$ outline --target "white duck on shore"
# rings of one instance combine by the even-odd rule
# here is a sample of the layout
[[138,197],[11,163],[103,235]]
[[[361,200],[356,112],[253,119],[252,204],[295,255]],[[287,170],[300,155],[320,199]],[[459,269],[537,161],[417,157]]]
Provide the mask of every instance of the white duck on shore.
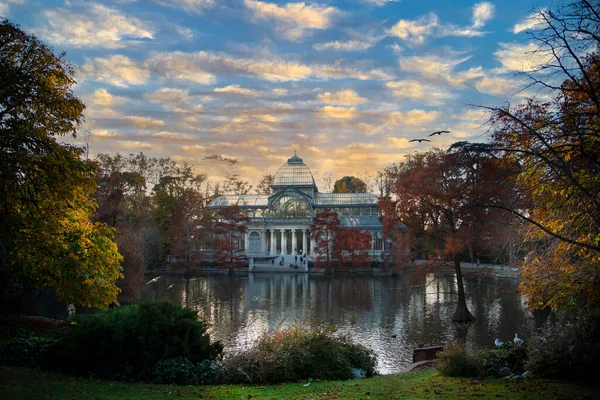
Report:
[[519,344],[523,343],[523,340],[519,338],[517,333],[515,333],[514,342],[515,344]]

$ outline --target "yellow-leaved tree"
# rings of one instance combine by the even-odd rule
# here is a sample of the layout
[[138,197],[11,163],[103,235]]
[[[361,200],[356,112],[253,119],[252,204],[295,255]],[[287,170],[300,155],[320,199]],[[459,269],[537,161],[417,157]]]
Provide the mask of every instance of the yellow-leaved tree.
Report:
[[517,179],[519,191],[514,192],[517,197],[530,199],[530,207],[515,207],[508,203],[503,207],[527,222],[526,239],[530,252],[523,266],[521,289],[527,295],[530,307],[536,309],[550,308],[574,311],[600,308],[600,30],[600,5],[596,2],[577,0],[558,8],[538,10],[537,18],[539,22],[530,32],[538,46],[534,59],[545,60],[536,68],[526,73],[534,86],[550,95],[551,100],[542,102],[530,99],[523,104],[515,106],[508,105],[493,109],[493,147],[507,159],[519,164],[522,170]]
[[121,277],[121,257],[113,240],[114,231],[104,224],[91,222],[90,218],[97,206],[91,196],[95,189],[93,164],[82,158],[83,149],[57,142],[57,137],[74,134],[83,120],[84,104],[72,94],[73,70],[62,54],[57,56],[34,36],[29,35],[8,20],[0,20],[0,133],[0,254],[1,287],[3,294],[15,281],[36,289],[53,287],[60,301],[77,305],[106,308],[109,304],[117,304],[118,289],[114,282]]

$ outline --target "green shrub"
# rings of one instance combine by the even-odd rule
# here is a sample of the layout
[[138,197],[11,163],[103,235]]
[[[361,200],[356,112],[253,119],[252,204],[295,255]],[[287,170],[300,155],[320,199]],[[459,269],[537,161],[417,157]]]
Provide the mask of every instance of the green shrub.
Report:
[[547,325],[529,341],[528,360],[525,367],[537,377],[593,382],[596,378],[596,369],[600,362],[600,313],[591,313],[580,317],[576,322],[556,325]]
[[285,330],[263,335],[255,346],[225,359],[222,380],[228,383],[273,383],[295,381],[309,378],[327,380],[349,379],[353,378],[352,369],[360,369],[369,377],[375,375],[376,358],[373,351],[361,345],[353,343],[348,336],[336,335],[321,328],[309,329],[298,327],[293,327]]
[[469,352],[464,345],[456,342],[452,342],[445,346],[443,351],[437,353],[437,359],[435,363],[435,367],[438,372],[444,376],[461,377],[479,377],[483,375],[482,357],[481,353]]
[[522,374],[525,370],[525,364],[527,360],[527,353],[528,347],[527,342],[517,344],[507,341],[499,348],[481,353],[482,361],[482,375],[486,377],[494,377],[498,375],[498,370],[504,367],[509,368],[512,374]]
[[4,365],[15,365],[29,367],[38,367],[40,361],[44,356],[50,347],[54,345],[58,340],[54,338],[39,337],[31,335],[27,337],[19,337],[12,340],[0,349],[0,363]]
[[197,363],[192,362],[188,359],[183,357],[178,357],[159,361],[151,372],[151,380],[153,383],[164,384],[191,385],[214,384],[219,374],[219,366],[212,360],[207,360]]
[[116,308],[105,312],[75,318],[72,323],[72,329],[61,336],[56,344],[50,348],[44,359],[47,366],[67,372],[113,379],[151,379],[153,370],[159,362],[179,357],[184,357],[193,363],[216,359],[221,355],[223,346],[218,342],[210,343],[210,337],[206,333],[207,326],[197,319],[196,311],[165,302],[144,303]]
[[4,317],[0,317],[0,337],[15,338],[19,337],[21,338],[30,336],[33,333],[9,318]]

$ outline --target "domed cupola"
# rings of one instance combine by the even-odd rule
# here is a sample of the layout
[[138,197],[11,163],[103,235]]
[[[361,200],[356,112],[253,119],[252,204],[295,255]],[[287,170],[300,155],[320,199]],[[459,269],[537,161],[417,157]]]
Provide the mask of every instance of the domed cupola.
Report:
[[314,188],[316,191],[316,186],[314,178],[311,171],[301,158],[294,154],[294,156],[288,159],[286,163],[281,166],[275,175],[273,183],[270,187],[275,191],[290,187],[307,188]]

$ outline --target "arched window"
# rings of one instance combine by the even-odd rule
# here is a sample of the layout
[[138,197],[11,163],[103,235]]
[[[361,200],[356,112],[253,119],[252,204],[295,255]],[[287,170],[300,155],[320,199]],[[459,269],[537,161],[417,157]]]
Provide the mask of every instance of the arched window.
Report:
[[271,206],[271,213],[274,218],[310,218],[310,205],[305,199],[298,195],[290,194],[285,194],[274,201]]
[[249,237],[249,252],[254,253],[259,253],[260,251],[260,237],[259,233],[255,232],[252,232]]
[[255,217],[258,218],[262,218],[263,216],[263,210],[261,209],[257,209],[255,213]]

